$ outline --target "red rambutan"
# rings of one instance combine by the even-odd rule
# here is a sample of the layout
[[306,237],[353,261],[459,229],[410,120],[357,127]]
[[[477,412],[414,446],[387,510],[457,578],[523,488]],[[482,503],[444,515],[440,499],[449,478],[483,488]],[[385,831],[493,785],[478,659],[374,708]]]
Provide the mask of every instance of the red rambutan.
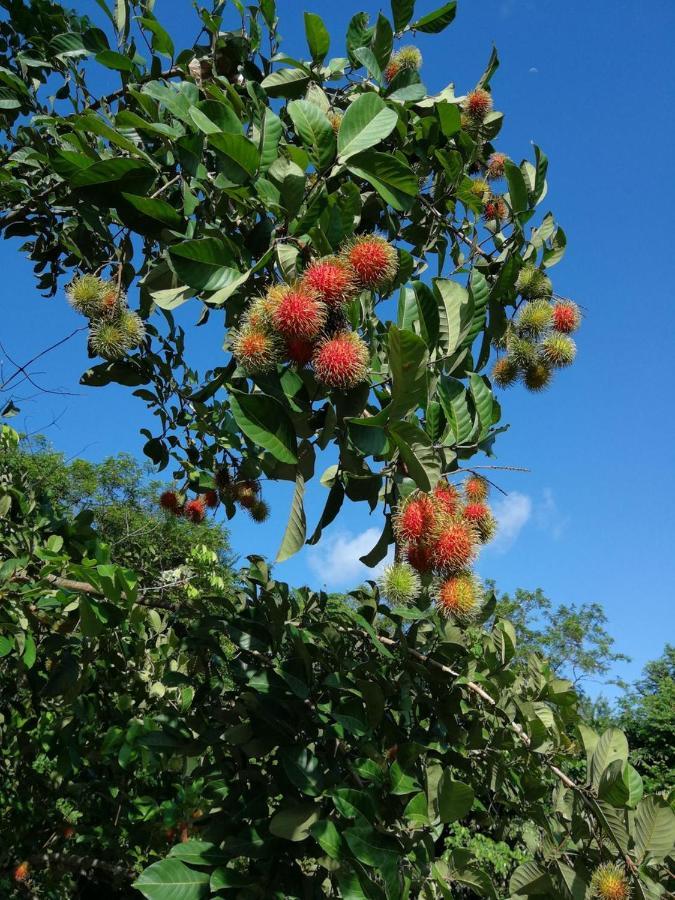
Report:
[[478,88],[468,94],[465,101],[465,105],[466,111],[473,120],[483,121],[492,108],[492,98],[489,92],[481,88]]
[[404,548],[404,555],[411,566],[420,574],[427,574],[432,571],[433,566],[432,551],[431,547],[418,544],[410,544]]
[[304,273],[302,283],[310,288],[327,307],[338,306],[348,302],[354,295],[357,289],[354,270],[346,260],[340,257],[331,256],[320,259],[312,263]]
[[438,506],[430,494],[419,492],[414,492],[404,499],[398,507],[393,518],[393,527],[397,540],[402,543],[411,543],[415,544],[429,542],[435,535],[438,523]]
[[433,494],[446,514],[450,516],[454,516],[458,508],[459,502],[459,494],[456,488],[445,480],[439,481],[434,489]]
[[29,863],[26,861],[19,863],[14,869],[13,872],[13,878],[15,882],[22,883],[28,880],[30,870]]
[[317,293],[304,284],[299,283],[288,287],[284,291],[272,313],[272,322],[275,329],[286,338],[299,338],[310,340],[318,335],[324,325],[326,317],[326,307],[318,298]]
[[552,317],[553,327],[558,331],[565,334],[572,333],[578,329],[581,321],[581,314],[578,306],[571,301],[564,300],[555,303],[552,310]]
[[478,525],[490,516],[490,510],[485,504],[478,502],[468,504],[464,509],[463,514],[464,519],[474,525]]
[[347,390],[366,380],[369,355],[368,345],[354,332],[344,331],[322,341],[314,353],[312,361],[317,380],[328,387]]
[[183,511],[184,517],[190,521],[196,524],[202,523],[205,517],[206,509],[204,500],[200,497],[189,501],[185,505]]
[[395,56],[391,58],[384,71],[384,77],[387,84],[391,83],[396,76],[402,69],[402,66]]
[[398,255],[395,248],[385,239],[376,235],[364,235],[354,239],[344,251],[344,255],[352,267],[361,286],[372,289],[381,289],[391,283],[395,277],[398,269]]
[[471,526],[465,522],[453,522],[446,526],[434,545],[433,551],[434,567],[441,572],[457,571],[466,567],[474,557],[475,553],[476,536]]
[[279,358],[279,345],[275,337],[266,331],[251,325],[245,325],[240,329],[232,333],[232,347],[233,353],[239,365],[249,374],[264,373],[274,368]]
[[489,158],[487,163],[486,172],[488,179],[495,180],[501,178],[504,176],[505,163],[508,158],[505,154],[498,152],[494,152]]
[[482,601],[482,592],[479,584],[473,575],[469,572],[461,572],[443,581],[438,588],[436,594],[436,604],[440,613],[445,616],[452,616],[460,620],[466,620],[472,618],[478,610]]
[[307,364],[311,361],[314,351],[315,346],[314,342],[300,338],[287,338],[285,342],[286,355],[290,361],[295,363],[299,366],[303,366]]
[[507,205],[502,197],[494,196],[486,202],[484,208],[484,217],[486,221],[491,221],[500,222],[506,220],[509,214]]
[[162,508],[167,511],[176,514],[180,511],[181,505],[180,499],[177,493],[171,490],[167,490],[162,493],[159,498],[159,503]]
[[217,507],[219,500],[217,492],[214,490],[209,489],[204,492],[203,497],[204,503],[207,508],[213,509]]
[[487,499],[489,491],[489,484],[486,479],[478,475],[470,475],[466,480],[464,484],[464,492],[469,503],[482,503]]

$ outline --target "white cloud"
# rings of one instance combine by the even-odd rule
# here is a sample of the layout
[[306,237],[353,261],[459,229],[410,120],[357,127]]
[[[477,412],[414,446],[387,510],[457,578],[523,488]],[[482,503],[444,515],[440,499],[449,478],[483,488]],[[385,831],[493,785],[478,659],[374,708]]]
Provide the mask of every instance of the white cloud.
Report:
[[551,489],[546,487],[543,491],[541,502],[537,504],[536,515],[536,521],[539,528],[550,533],[555,540],[560,540],[569,523],[569,517],[564,515],[560,510]]
[[533,66],[529,68],[529,74],[537,74],[539,73],[539,69],[538,68]]
[[326,537],[318,544],[306,549],[308,566],[320,580],[321,585],[329,590],[352,589],[364,580],[377,578],[384,568],[393,559],[393,548],[383,561],[374,568],[370,568],[361,563],[359,557],[369,552],[377,542],[380,536],[380,528],[370,528],[363,532],[356,534],[346,531],[342,531]]
[[491,545],[497,552],[505,553],[513,546],[523,528],[532,517],[533,505],[531,498],[527,495],[514,491],[496,501],[493,505],[493,511],[498,523],[498,530],[495,540]]

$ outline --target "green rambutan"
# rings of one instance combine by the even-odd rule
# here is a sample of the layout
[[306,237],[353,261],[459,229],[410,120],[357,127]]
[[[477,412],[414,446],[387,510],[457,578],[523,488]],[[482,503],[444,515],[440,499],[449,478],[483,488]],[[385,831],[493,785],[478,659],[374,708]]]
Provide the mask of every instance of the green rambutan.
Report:
[[493,103],[492,98],[489,92],[481,88],[477,88],[466,96],[464,107],[471,119],[478,122],[482,122],[491,110]]
[[498,152],[492,153],[487,162],[486,171],[488,179],[495,180],[502,178],[504,176],[505,164],[508,158],[505,154]]
[[401,544],[418,543],[425,543],[433,540],[437,533],[439,521],[442,517],[440,504],[432,495],[419,491],[414,491],[400,502],[392,518],[392,526],[397,539]]
[[200,497],[195,499],[188,501],[183,508],[183,513],[184,517],[193,523],[198,524],[204,521],[206,511],[206,507],[203,498]]
[[180,513],[182,504],[179,495],[174,490],[167,490],[162,493],[159,498],[159,503],[161,508],[175,515]]
[[442,581],[437,587],[435,597],[437,609],[444,617],[452,617],[461,622],[469,621],[477,615],[483,602],[483,592],[480,584],[473,574],[467,571],[462,571]]
[[478,503],[483,503],[487,500],[489,493],[489,483],[486,479],[478,475],[472,474],[464,481],[464,493],[469,504]]
[[481,178],[477,178],[472,180],[470,191],[472,195],[482,202],[486,202],[490,194],[490,187],[487,181]]
[[537,338],[541,336],[546,330],[550,328],[552,321],[552,308],[549,302],[544,299],[538,299],[524,303],[521,307],[518,314],[517,323],[518,329],[521,335]]
[[347,246],[343,252],[344,257],[354,270],[358,284],[363,287],[375,290],[381,290],[390,284],[394,279],[398,270],[398,255],[396,249],[385,239],[377,235],[363,235],[353,239]]
[[107,283],[96,275],[84,274],[75,277],[66,288],[66,294],[69,302],[76,311],[90,318],[95,318],[102,313],[102,297],[106,291]]
[[348,390],[367,379],[369,352],[368,346],[355,332],[343,331],[325,339],[319,344],[312,358],[312,363],[317,380],[328,387],[343,390]]
[[249,513],[253,521],[257,523],[263,523],[269,518],[270,512],[270,506],[262,499],[256,499],[250,507],[249,509]]
[[526,264],[519,272],[515,285],[517,290],[523,298],[533,300],[541,298],[550,298],[552,293],[552,285],[550,280],[543,270],[531,264]]
[[271,326],[271,304],[267,296],[263,295],[256,298],[252,301],[242,318],[241,326],[250,328],[257,331],[267,331]]
[[341,110],[332,109],[327,113],[327,117],[335,134],[339,133],[340,126],[344,115]]
[[615,863],[607,863],[599,866],[593,873],[591,880],[591,896],[603,900],[629,900],[632,892],[623,867]]
[[394,55],[402,70],[413,70],[417,71],[421,68],[423,60],[421,52],[417,47],[410,45],[400,48]]
[[566,334],[572,333],[578,329],[581,321],[581,314],[578,306],[570,300],[562,300],[555,303],[553,307],[552,314],[553,327],[559,332]]
[[302,283],[310,288],[328,308],[343,305],[353,298],[357,290],[356,278],[354,270],[347,260],[341,257],[330,256],[317,260],[309,265],[303,276]]
[[418,596],[421,589],[421,582],[418,574],[408,562],[395,562],[385,568],[378,582],[381,595],[391,604],[408,604]]
[[460,505],[460,498],[459,493],[456,487],[444,480],[440,480],[436,485],[433,491],[433,495],[440,507],[446,515],[451,517],[455,515]]
[[93,322],[90,329],[90,343],[92,350],[100,356],[112,360],[118,359],[125,355],[128,348],[128,342],[127,337],[122,329],[118,320],[99,319]]
[[535,343],[525,338],[521,338],[514,334],[510,334],[507,340],[507,355],[516,366],[521,370],[534,364],[537,359],[537,347]]
[[326,316],[326,307],[319,299],[317,293],[309,288],[306,284],[298,283],[286,287],[272,312],[272,324],[276,331],[286,338],[301,338],[305,340],[311,340],[319,334],[325,324]]
[[487,516],[480,520],[477,524],[477,531],[481,544],[488,544],[494,537],[497,531],[497,521],[492,513],[489,511]]
[[246,373],[251,375],[270,371],[274,369],[280,357],[280,345],[278,340],[273,334],[250,325],[244,325],[241,329],[231,332],[231,341],[232,351],[238,364]]
[[523,380],[526,387],[533,392],[537,392],[545,389],[551,383],[553,375],[550,364],[545,360],[541,358],[537,358],[532,364],[525,368]]
[[466,567],[474,559],[476,547],[476,536],[474,530],[467,522],[457,521],[446,525],[434,545],[433,550],[434,569],[440,572],[456,572]]
[[563,368],[572,364],[576,355],[576,345],[573,339],[565,334],[555,332],[544,339],[540,347],[540,352],[543,358],[554,368]]
[[126,345],[126,349],[133,349],[139,347],[145,338],[146,331],[143,321],[137,313],[129,310],[124,310],[120,312],[117,322],[124,338]]
[[202,496],[206,507],[212,509],[216,508],[218,506],[219,500],[218,494],[215,490],[209,489],[204,492]]
[[494,383],[503,388],[507,387],[516,382],[519,376],[519,368],[517,362],[508,354],[501,357],[496,360],[492,370],[491,377]]

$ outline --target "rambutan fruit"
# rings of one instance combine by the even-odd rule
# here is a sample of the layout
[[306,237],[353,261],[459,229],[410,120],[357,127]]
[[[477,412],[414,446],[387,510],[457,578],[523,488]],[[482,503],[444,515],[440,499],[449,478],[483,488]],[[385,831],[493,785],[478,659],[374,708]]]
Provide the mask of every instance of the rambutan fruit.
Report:
[[357,289],[355,272],[350,264],[343,257],[330,256],[317,260],[309,265],[303,276],[302,283],[310,288],[328,308],[342,305],[350,300],[355,294]]
[[239,366],[248,374],[252,375],[269,371],[274,369],[280,357],[280,346],[277,338],[268,332],[252,326],[244,325],[241,329],[231,332],[231,341],[232,351]]
[[531,264],[526,264],[520,271],[517,278],[515,286],[518,292],[526,299],[532,300],[542,298],[550,298],[552,291],[552,285],[550,280],[543,270]]
[[455,486],[444,480],[440,480],[435,487],[433,491],[433,495],[441,508],[446,515],[451,517],[455,515],[459,507],[460,501],[459,493]]
[[275,304],[270,302],[267,296],[261,296],[254,299],[242,317],[242,326],[250,328],[257,331],[265,331],[269,329],[271,325],[271,310]]
[[483,503],[487,500],[489,493],[489,482],[481,476],[473,474],[464,481],[464,493],[469,504]]
[[631,889],[623,868],[615,863],[601,864],[593,873],[591,880],[591,896],[603,900],[628,900],[631,895]]
[[89,339],[92,350],[101,357],[111,360],[119,359],[124,356],[129,348],[128,337],[120,326],[119,320],[111,320],[101,319],[93,322],[91,326]]
[[355,273],[358,284],[363,287],[375,290],[381,290],[391,283],[395,277],[398,269],[398,255],[395,248],[384,238],[376,235],[362,235],[352,240],[343,251],[344,258],[349,262]]
[[175,515],[179,513],[181,509],[181,503],[179,495],[174,490],[167,490],[162,493],[159,498],[159,504],[161,508]]
[[224,465],[214,471],[214,480],[216,485],[219,490],[227,489],[231,487],[231,479],[229,470],[227,466]]
[[349,331],[350,327],[348,319],[345,313],[345,308],[340,306],[335,306],[328,309],[328,313],[324,329],[324,335],[329,336],[334,335],[339,332]]
[[402,69],[402,67],[394,54],[390,59],[383,73],[385,81],[389,85]]
[[64,826],[61,834],[65,840],[71,840],[75,835],[75,830],[73,826],[68,825]]
[[451,617],[464,622],[474,618],[479,611],[483,600],[483,592],[479,582],[470,572],[462,571],[444,580],[437,586],[435,599],[438,611],[444,616]]
[[394,513],[392,520],[392,524],[395,536],[400,543],[423,543],[433,541],[437,532],[441,512],[440,504],[432,495],[419,491],[415,491],[401,501]]
[[537,338],[541,336],[546,330],[550,328],[552,321],[552,308],[549,302],[544,299],[537,299],[523,304],[520,308],[517,320],[518,329],[521,335]]
[[317,293],[309,288],[306,284],[297,283],[286,288],[272,312],[272,323],[275,330],[286,338],[301,338],[305,340],[311,340],[319,334],[325,323],[326,317],[326,307],[319,299]]
[[250,507],[249,510],[250,515],[253,521],[257,523],[263,523],[269,518],[270,512],[270,508],[267,502],[262,499],[256,499]]
[[493,196],[486,201],[483,214],[486,221],[493,221],[499,223],[507,219],[509,215],[508,207],[502,196]]
[[538,358],[537,360],[526,368],[524,372],[523,382],[528,389],[534,392],[544,390],[551,383],[553,375],[550,364],[542,358]]
[[433,556],[434,568],[440,572],[456,572],[464,568],[471,562],[475,555],[476,545],[476,535],[473,529],[467,522],[458,521],[447,524],[433,546]]
[[299,366],[304,366],[310,362],[314,353],[315,345],[313,341],[307,340],[300,338],[287,338],[285,341],[285,356],[292,362]]
[[487,160],[486,173],[489,180],[496,180],[501,178],[504,176],[505,164],[508,158],[505,154],[498,152],[493,152]]
[[563,368],[572,364],[576,355],[576,345],[573,339],[567,335],[556,332],[547,337],[540,346],[540,352],[542,356],[549,364],[555,368]]
[[219,500],[218,494],[216,490],[209,489],[204,492],[202,496],[206,507],[212,509],[216,508],[218,506]]
[[481,88],[477,88],[466,96],[464,107],[468,115],[474,120],[478,122],[482,122],[491,110],[493,103],[492,98],[489,92]]
[[196,524],[203,522],[206,512],[206,508],[203,498],[201,497],[188,501],[183,508],[183,514],[186,519]]
[[508,356],[517,367],[522,370],[534,364],[537,359],[537,348],[535,344],[528,339],[519,337],[514,334],[510,334],[507,340],[507,346]]
[[327,117],[335,134],[339,132],[340,127],[343,118],[343,114],[341,110],[332,109],[327,113]]
[[421,589],[421,582],[418,574],[408,562],[395,562],[385,568],[378,581],[381,595],[391,604],[408,604],[418,596]]
[[30,872],[30,867],[28,861],[23,861],[16,866],[13,871],[13,880],[18,883],[23,883],[28,880]]
[[319,344],[313,356],[312,363],[317,380],[328,387],[343,390],[349,390],[367,379],[369,355],[369,350],[367,345],[355,332],[343,331],[325,339]]
[[472,195],[482,202],[486,201],[488,199],[490,192],[490,187],[487,181],[478,177],[477,179],[472,180],[470,191]]
[[578,306],[570,300],[563,300],[555,303],[552,309],[552,318],[553,326],[559,333],[568,334],[578,330],[581,320],[581,314]]
[[493,367],[491,375],[492,381],[500,387],[504,388],[513,384],[519,378],[519,369],[518,365],[510,355],[506,355],[497,359]]
[[413,70],[417,71],[421,68],[423,61],[422,55],[420,51],[416,46],[408,45],[400,48],[395,54],[395,56],[402,69]]
[[478,536],[481,543],[486,544],[490,542],[494,537],[497,531],[497,521],[492,513],[488,510],[488,515],[481,519],[476,525]]
[[123,310],[119,315],[117,322],[128,350],[134,349],[142,344],[146,334],[144,322],[137,313],[129,310]]
[[423,575],[432,572],[433,566],[432,547],[422,544],[411,543],[404,547],[404,554],[409,564],[419,573]]
[[234,487],[234,498],[243,508],[250,509],[259,498],[260,490],[260,486],[259,482],[251,480],[245,480],[237,483]]
[[490,511],[488,506],[480,502],[473,502],[468,504],[467,504],[463,511],[463,518],[473,526],[476,528],[481,521],[490,516]]
[[76,311],[90,318],[94,318],[100,315],[102,310],[101,302],[107,286],[106,282],[97,276],[89,274],[85,274],[75,277],[66,288],[66,295],[69,302]]

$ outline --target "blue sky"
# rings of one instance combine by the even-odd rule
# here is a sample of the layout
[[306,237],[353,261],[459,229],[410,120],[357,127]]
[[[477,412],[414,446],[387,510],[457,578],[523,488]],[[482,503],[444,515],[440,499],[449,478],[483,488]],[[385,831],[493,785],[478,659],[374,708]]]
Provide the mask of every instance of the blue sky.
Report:
[[[675,7],[671,0],[652,0],[649,6],[614,0],[560,4],[547,0],[460,0],[457,20],[441,37],[417,36],[424,58],[423,79],[432,92],[454,80],[458,94],[469,91],[481,74],[494,41],[503,63],[492,84],[496,107],[507,114],[499,148],[518,160],[531,154],[533,140],[549,155],[549,192],[541,211],[552,209],[568,235],[568,254],[552,272],[556,292],[575,298],[586,310],[577,363],[541,397],[514,388],[503,395],[503,418],[512,428],[498,439],[495,464],[528,467],[529,474],[500,473],[497,480],[509,496],[495,500],[502,527],[500,538],[482,555],[478,569],[505,590],[542,587],[555,603],[602,602],[619,648],[634,658],[615,673],[630,679],[675,636],[673,611],[675,474],[673,469],[672,374],[675,298],[669,273],[675,188],[668,156],[675,136],[675,95],[671,62]],[[143,404],[123,388],[84,389],[77,382],[87,363],[84,335],[77,336],[34,366],[35,380],[45,387],[76,395],[40,394],[24,383],[18,428],[45,432],[66,455],[98,459],[121,450],[141,454],[140,426],[153,427]],[[11,358],[22,362],[82,324],[61,296],[46,301],[35,291],[30,265],[19,253],[19,240],[0,243],[3,284],[0,340]],[[278,578],[337,589],[353,587],[367,573],[356,560],[379,536],[381,518],[355,505],[346,507],[317,548],[308,548],[276,569]],[[333,2],[278,0],[286,51],[291,55],[306,55],[302,11],[320,12],[334,37],[330,55],[343,56],[343,37],[349,17],[363,8],[375,16],[380,6],[369,0]],[[262,527],[239,516],[232,534],[233,548],[242,555],[252,551],[274,555],[285,526],[292,486],[284,484],[267,489],[274,516]],[[189,331],[191,353],[203,369],[221,361],[222,325],[214,315],[208,327]],[[158,0],[154,11],[178,35],[191,5],[186,0]],[[308,493],[308,527],[313,528],[326,496],[317,480]],[[94,1],[71,4],[103,25],[103,17]],[[187,325],[199,317],[197,301],[182,307],[179,320]],[[420,14],[441,4],[417,0]]]

